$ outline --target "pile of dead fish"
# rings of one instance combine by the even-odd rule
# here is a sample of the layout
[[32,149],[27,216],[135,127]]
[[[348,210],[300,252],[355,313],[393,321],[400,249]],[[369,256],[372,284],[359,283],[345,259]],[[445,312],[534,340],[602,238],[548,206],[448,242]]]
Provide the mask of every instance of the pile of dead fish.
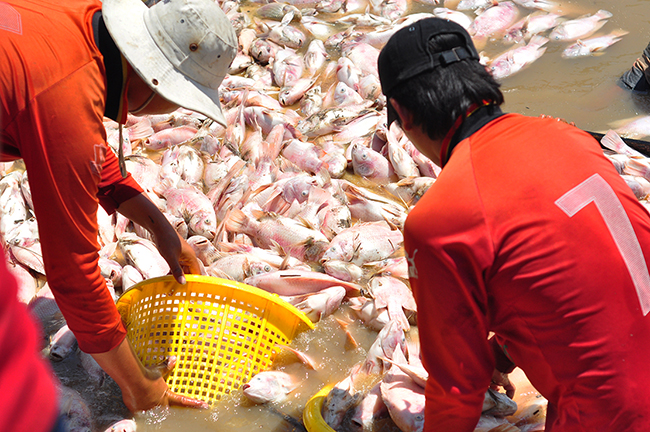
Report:
[[[523,69],[543,53],[546,42],[582,41],[566,48],[565,56],[586,55],[620,39],[621,31],[599,39],[585,39],[604,25],[611,14],[603,10],[581,17],[564,17],[557,5],[545,0],[490,1],[468,0],[440,5],[431,0],[410,4],[403,0],[322,0],[316,3],[241,4],[230,0],[221,3],[238,33],[240,49],[220,89],[227,124],[225,128],[193,112],[179,110],[169,115],[129,117],[120,144],[117,123],[105,121],[110,147],[125,149],[127,169],[199,256],[205,274],[244,282],[278,294],[305,312],[315,323],[336,311],[344,303],[357,312],[358,320],[379,333],[366,358],[328,394],[322,415],[331,427],[371,430],[376,419],[389,416],[403,432],[422,430],[426,373],[419,362],[417,345],[405,341],[417,310],[408,283],[408,267],[403,252],[402,226],[410,209],[434,182],[439,168],[415,149],[397,127],[386,128],[385,102],[380,89],[376,61],[380,48],[396,30],[424,17],[437,16],[456,21],[467,28],[480,48],[491,42],[518,44],[502,55],[484,60],[499,79]],[[20,282],[20,296],[46,324],[58,313],[46,282],[27,174],[19,162],[3,165],[0,186],[1,231],[12,270]],[[108,215],[100,208],[98,215],[101,271],[116,297],[139,281],[167,274],[170,268],[158,253],[147,231],[118,214]],[[486,390],[484,414],[476,430],[536,430],[543,427],[544,400],[532,388],[517,405],[500,393]],[[650,195],[650,162],[622,146],[615,136],[612,159],[641,200]],[[243,390],[253,400],[262,404],[287,393],[282,374],[266,374],[254,378]],[[95,429],[78,394],[63,386],[62,411],[77,430]],[[53,335],[49,357],[59,361],[74,351],[74,337],[65,326],[44,331]],[[106,377],[90,356],[75,352],[90,379],[100,382]],[[134,422],[124,419],[117,430],[135,430]]]

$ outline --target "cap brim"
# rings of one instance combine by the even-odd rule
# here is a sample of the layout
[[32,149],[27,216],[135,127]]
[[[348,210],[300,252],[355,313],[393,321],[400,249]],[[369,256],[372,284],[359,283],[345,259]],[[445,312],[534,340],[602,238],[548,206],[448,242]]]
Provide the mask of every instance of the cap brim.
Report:
[[221,109],[218,90],[203,86],[175,69],[150,36],[145,24],[144,15],[148,8],[142,0],[103,0],[102,10],[106,27],[123,55],[138,74],[149,86],[166,99],[187,109],[198,112],[212,119],[225,127],[226,121]]
[[399,116],[390,102],[389,98],[388,97],[386,102],[387,114],[387,127],[389,128],[393,121],[399,120]]

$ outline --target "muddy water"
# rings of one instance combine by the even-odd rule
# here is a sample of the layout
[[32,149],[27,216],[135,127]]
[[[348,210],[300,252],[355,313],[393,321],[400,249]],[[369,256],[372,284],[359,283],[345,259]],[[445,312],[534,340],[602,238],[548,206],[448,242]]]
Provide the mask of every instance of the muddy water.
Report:
[[[564,59],[559,56],[568,43],[548,42],[546,53],[527,69],[502,81],[502,89],[505,95],[504,111],[536,116],[544,114],[572,121],[580,128],[593,131],[605,131],[618,121],[650,113],[650,106],[642,98],[623,91],[616,84],[617,79],[636,59],[649,41],[650,18],[646,2],[639,0],[580,0],[560,3],[570,17],[593,13],[600,9],[608,10],[614,15],[598,34],[603,34],[620,28],[630,32],[621,41],[608,48],[602,55],[576,59]],[[292,392],[287,400],[272,407],[254,406],[238,395],[219,404],[215,409],[208,411],[177,409],[153,411],[136,417],[139,431],[186,432],[220,431],[249,432],[257,430],[279,432],[300,430],[291,419],[300,420],[306,401],[325,384],[338,381],[346,376],[350,367],[363,359],[376,334],[355,322],[348,328],[360,344],[358,349],[350,349],[346,345],[345,333],[337,322],[331,317],[318,325],[316,329],[300,335],[294,342],[293,346],[306,352],[321,364],[317,371],[308,370],[289,356],[278,358],[277,367],[303,378],[303,384]],[[99,388],[82,382],[84,373],[79,372],[80,365],[72,360],[54,367],[72,385],[79,385],[95,413],[105,412],[95,418],[98,428],[103,426],[112,418],[125,414],[119,398],[119,390],[109,381]],[[492,57],[506,49],[506,45],[493,42],[485,48],[486,54]],[[342,318],[347,317],[351,312],[343,307],[336,315]]]
[[642,98],[624,91],[616,85],[617,79],[634,63],[650,40],[650,18],[646,2],[639,0],[608,1],[603,0],[559,2],[573,15],[577,12],[593,13],[599,9],[605,9],[614,15],[597,34],[608,33],[618,28],[629,32],[622,40],[606,49],[602,55],[575,59],[562,59],[561,53],[568,43],[549,42],[547,52],[526,70],[502,80],[505,101],[504,110],[534,116],[544,114],[572,121],[580,128],[593,131],[605,131],[615,122],[650,113],[650,105]]
[[[365,358],[369,348],[375,340],[376,333],[355,320],[352,311],[344,305],[336,313],[319,323],[316,329],[304,332],[296,336],[291,345],[305,353],[319,366],[314,371],[301,364],[293,353],[284,351],[276,356],[274,367],[291,374],[300,380],[300,385],[284,400],[267,406],[252,404],[239,391],[223,399],[211,410],[173,409],[155,409],[135,417],[139,431],[190,432],[217,431],[250,432],[256,430],[279,432],[302,431],[302,412],[306,403],[324,384],[338,382],[346,376],[351,367]],[[52,364],[55,372],[63,384],[75,389],[80,393],[92,412],[95,430],[103,431],[112,423],[121,418],[128,418],[129,414],[121,401],[119,387],[108,377],[101,384],[91,381],[76,355],[72,354],[62,361]],[[334,318],[351,323],[346,327],[358,345],[356,347],[350,344],[342,325]],[[63,324],[63,320],[56,320],[47,333],[53,333]],[[415,328],[409,337],[417,337]]]

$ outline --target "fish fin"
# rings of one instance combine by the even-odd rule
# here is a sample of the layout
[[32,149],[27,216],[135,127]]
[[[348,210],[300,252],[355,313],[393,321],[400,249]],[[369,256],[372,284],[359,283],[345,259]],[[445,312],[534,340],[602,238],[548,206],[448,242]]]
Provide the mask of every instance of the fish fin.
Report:
[[329,187],[332,183],[331,178],[331,176],[328,170],[324,167],[322,167],[315,175],[317,182],[317,184],[321,185],[321,187],[325,188]]
[[602,10],[598,10],[594,15],[598,17],[602,20],[603,19],[608,19],[614,16],[613,15],[611,12],[604,10],[600,9]]
[[257,220],[259,220],[267,216],[270,216],[275,214],[270,212],[265,212],[261,210],[256,209],[252,209],[251,211],[251,215]]
[[315,225],[308,220],[301,216],[297,216],[296,219],[300,224],[307,228],[314,230],[319,230],[319,228],[314,226]]
[[245,233],[250,218],[240,209],[232,209],[228,211],[231,212],[226,220],[225,218],[225,227],[227,231],[238,233]]
[[344,320],[340,318],[336,317],[334,318],[341,327],[343,329],[347,329],[347,328],[352,322],[353,321]]
[[350,332],[350,331],[346,329],[345,332],[346,336],[346,340],[344,346],[344,348],[348,351],[357,349],[360,345],[353,336]]
[[618,153],[624,154],[630,156],[640,156],[644,157],[642,154],[628,146],[616,131],[612,130],[608,130],[601,140],[601,144],[608,149]]
[[279,348],[285,349],[290,351],[297,356],[300,361],[308,367],[314,370],[318,370],[319,366],[316,362],[304,353],[300,351],[290,347],[286,345],[276,343],[275,346]]
[[387,224],[388,224],[392,231],[399,229],[399,227],[384,216],[384,219]]
[[404,312],[403,307],[399,304],[395,303],[392,301],[386,305],[388,312],[389,318],[398,322],[402,330],[406,331],[410,330],[410,324]]

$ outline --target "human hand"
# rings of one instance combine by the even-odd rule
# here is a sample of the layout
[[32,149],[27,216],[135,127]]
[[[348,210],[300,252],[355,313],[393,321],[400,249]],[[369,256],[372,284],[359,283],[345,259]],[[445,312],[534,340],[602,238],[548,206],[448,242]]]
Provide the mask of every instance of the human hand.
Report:
[[516,388],[509,380],[508,374],[500,372],[496,369],[494,369],[490,386],[491,389],[498,391],[501,386],[506,392],[507,396],[512,399],[514,396]]
[[201,268],[196,254],[190,245],[174,231],[176,235],[172,234],[169,235],[157,236],[156,241],[157,248],[170,267],[170,271],[178,283],[185,284],[186,280],[184,275],[185,273],[196,274],[201,274]]
[[152,408],[155,406],[164,406],[162,407],[173,406],[186,407],[200,409],[206,409],[210,407],[206,402],[196,399],[178,394],[171,391],[164,380],[164,377],[167,376],[176,365],[176,357],[172,356],[165,362],[161,365],[149,368],[149,373],[154,376],[157,376],[155,385],[162,387],[159,381],[160,379],[164,384],[165,389],[159,401]]
[[208,408],[207,404],[199,400],[176,394],[170,390],[164,378],[176,366],[176,357],[171,357],[160,365],[146,368],[138,358],[129,340],[125,338],[118,346],[108,352],[91,354],[104,371],[115,380],[121,390],[124,403],[131,412],[149,410],[157,406],[182,406],[196,408]]
[[184,270],[189,273],[200,274],[201,270],[200,264],[193,249],[187,243],[176,231],[164,215],[145,194],[142,193],[120,204],[118,211],[124,216],[147,229],[153,235],[154,241],[161,255],[169,265],[171,273],[178,283],[185,284]]
[[171,391],[163,378],[172,370],[176,363],[176,357],[170,357],[164,364],[147,368],[145,368],[144,374],[148,380],[148,384],[141,387],[136,391],[128,395],[123,392],[123,398],[126,406],[132,412],[149,410],[159,406],[164,407],[175,406],[202,409],[206,409],[210,407],[206,402],[178,394]]

